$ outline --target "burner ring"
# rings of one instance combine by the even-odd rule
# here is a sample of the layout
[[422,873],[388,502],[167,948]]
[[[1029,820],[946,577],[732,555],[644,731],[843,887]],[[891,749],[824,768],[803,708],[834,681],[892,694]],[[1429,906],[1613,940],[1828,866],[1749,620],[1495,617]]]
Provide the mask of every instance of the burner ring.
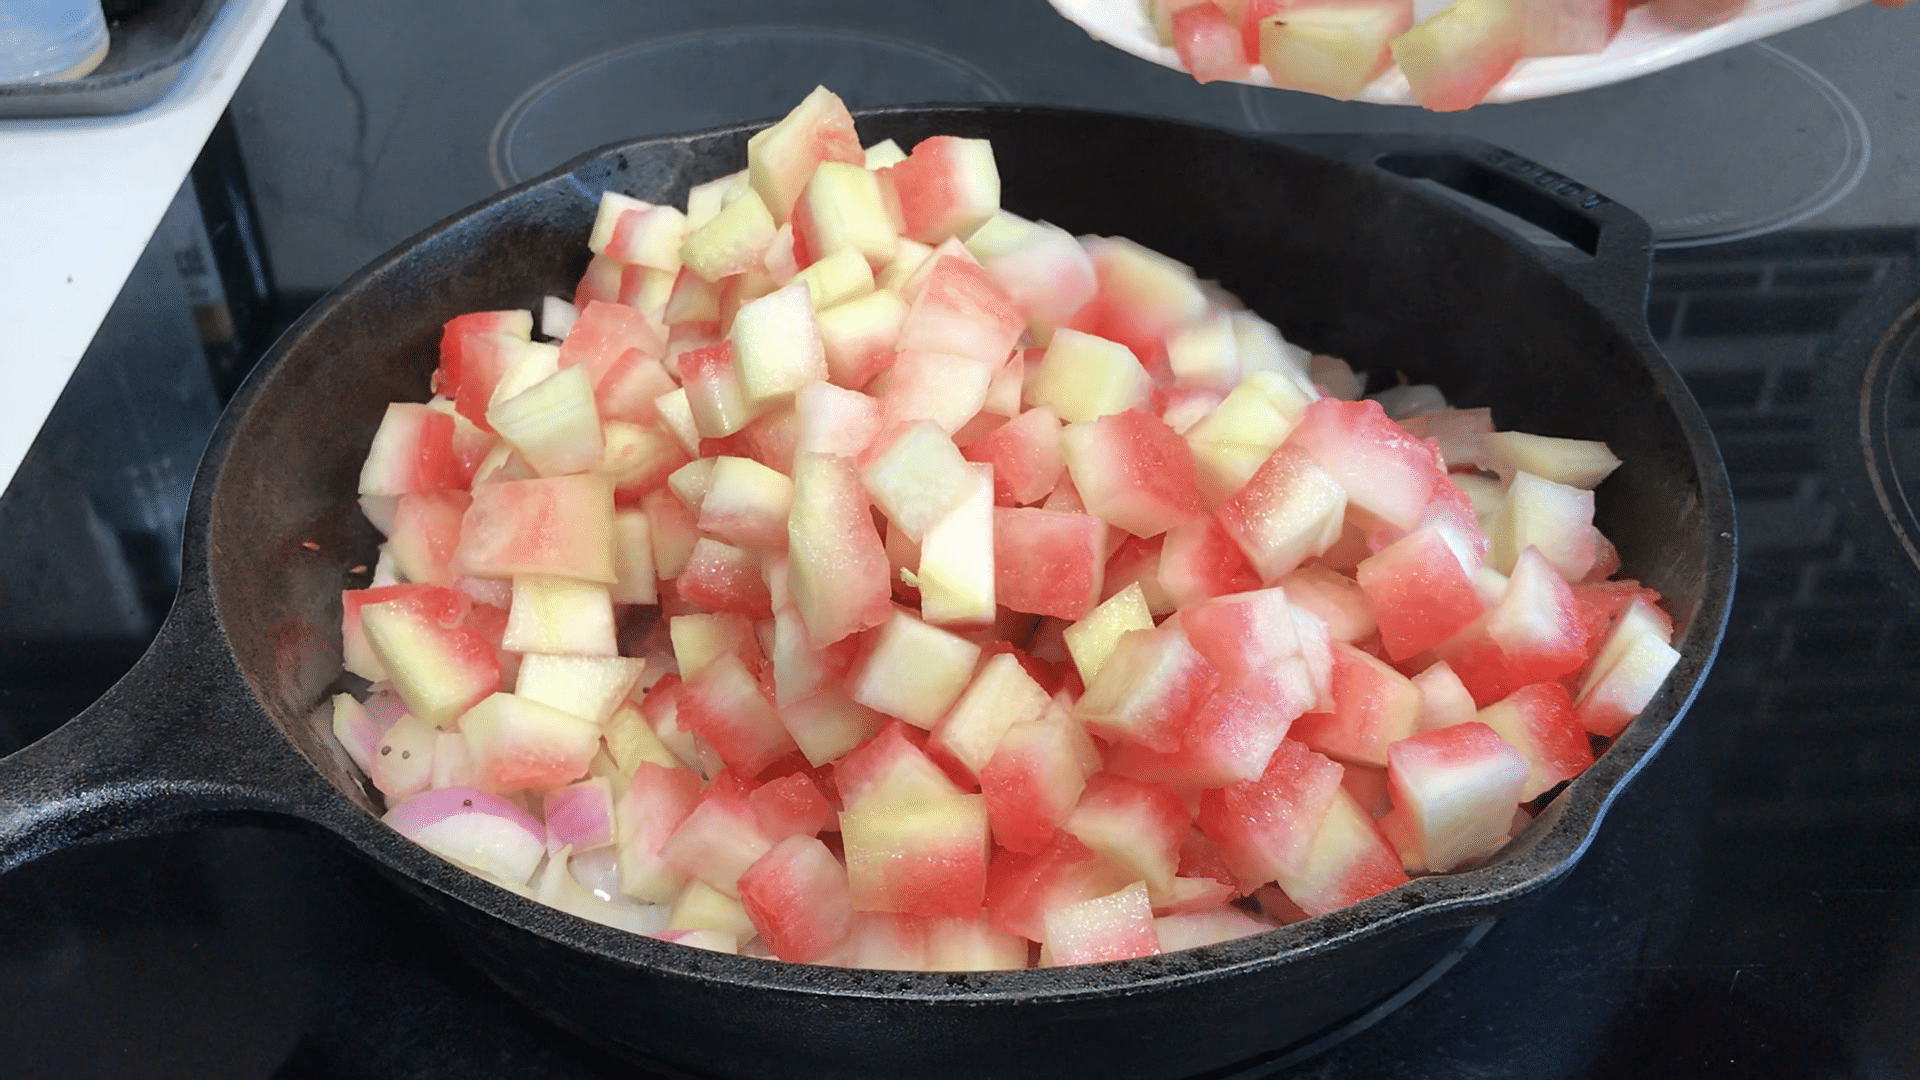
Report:
[[[489,137],[489,161],[494,179],[504,189],[546,171],[579,154],[616,141],[758,120],[781,115],[816,85],[829,85],[854,108],[934,102],[1010,101],[1013,95],[992,75],[968,60],[915,41],[857,30],[792,26],[761,26],[703,30],[634,42],[568,65],[534,84],[506,109]],[[728,71],[751,72],[749,77],[727,79]]]
[[[1590,185],[1649,219],[1658,248],[1696,247],[1761,237],[1806,222],[1840,203],[1861,184],[1871,160],[1872,136],[1861,112],[1844,92],[1812,66],[1769,43],[1753,43],[1679,66],[1580,93],[1445,113],[1329,100],[1290,92],[1248,87],[1238,89],[1245,124],[1254,130],[1277,133],[1331,130],[1399,131],[1475,137],[1519,153]],[[1717,102],[1712,109],[1684,107],[1686,102]]]
[[[1920,535],[1920,520],[1900,472],[1902,449],[1894,443],[1901,427],[1893,412],[1899,404],[1915,405],[1915,400],[1902,401],[1899,379],[1908,358],[1920,358],[1920,299],[1900,314],[1872,349],[1859,389],[1858,437],[1873,494],[1908,559],[1920,568],[1920,547],[1915,544]],[[1909,373],[1914,387],[1920,387],[1920,370]],[[1910,446],[1904,456],[1912,459],[1917,456]]]

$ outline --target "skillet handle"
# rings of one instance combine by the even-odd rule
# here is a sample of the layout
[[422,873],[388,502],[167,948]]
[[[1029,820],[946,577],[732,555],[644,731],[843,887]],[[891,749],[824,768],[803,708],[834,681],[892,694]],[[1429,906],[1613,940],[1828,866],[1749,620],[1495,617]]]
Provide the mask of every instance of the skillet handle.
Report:
[[120,681],[85,711],[38,741],[0,761],[0,872],[71,846],[185,830],[217,821],[279,816],[305,817],[301,806],[315,806],[320,776],[263,715],[209,618],[198,618],[183,604],[177,606],[144,656]]
[[1643,218],[1591,188],[1517,154],[1475,140],[1387,136],[1361,139],[1363,161],[1371,167],[1410,180],[1429,180],[1537,226],[1574,246],[1581,254],[1553,260],[1554,269],[1597,304],[1630,326],[1644,326],[1652,255],[1652,229]]

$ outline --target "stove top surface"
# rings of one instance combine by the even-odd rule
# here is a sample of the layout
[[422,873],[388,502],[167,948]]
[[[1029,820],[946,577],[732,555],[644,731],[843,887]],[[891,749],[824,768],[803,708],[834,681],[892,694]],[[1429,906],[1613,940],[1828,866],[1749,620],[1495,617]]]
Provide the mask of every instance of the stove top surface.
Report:
[[[1566,98],[1445,117],[1191,82],[1094,44],[1039,3],[716,2],[703,5],[474,2],[451,23],[439,7],[309,1],[289,7],[236,100],[234,118],[284,309],[295,311],[372,256],[461,206],[612,139],[775,115],[817,81],[866,106],[922,100],[1016,100],[1160,114],[1248,130],[1453,130],[1509,146],[1642,210],[1660,235],[1648,322],[1705,409],[1726,456],[1740,516],[1741,570],[1734,614],[1715,671],[1678,732],[1615,806],[1592,848],[1567,879],[1479,935],[1437,978],[1299,1052],[1235,1076],[1896,1076],[1920,1066],[1920,630],[1920,196],[1911,183],[1920,137],[1903,115],[1920,65],[1920,13],[1861,11],[1639,82]],[[16,1076],[509,1076],[569,1078],[643,1075],[529,1012],[466,962],[417,903],[323,835],[239,826],[63,852],[0,879],[0,1061]],[[137,658],[168,598],[185,479],[219,405],[198,353],[157,350],[155,340],[192,335],[190,289],[181,305],[124,297],[0,507],[0,752],[22,746],[82,708]],[[131,439],[100,440],[103,415],[137,416]]]

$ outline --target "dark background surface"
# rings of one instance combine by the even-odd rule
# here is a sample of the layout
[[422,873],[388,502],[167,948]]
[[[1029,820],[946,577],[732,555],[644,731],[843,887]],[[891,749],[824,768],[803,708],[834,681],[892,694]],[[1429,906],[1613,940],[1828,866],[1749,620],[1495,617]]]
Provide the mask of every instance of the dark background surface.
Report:
[[[1915,14],[1862,11],[1619,88],[1446,118],[1193,83],[1094,44],[1039,3],[511,3],[358,5],[294,0],[264,47],[233,107],[0,505],[0,752],[21,746],[81,709],[136,659],[170,599],[187,480],[224,396],[275,330],[358,264],[464,204],[604,140],[776,114],[820,80],[860,105],[962,97],[1098,106],[1264,130],[1450,130],[1500,141],[1640,208],[1672,242],[1658,258],[1648,320],[1707,411],[1725,452],[1740,512],[1742,572],[1721,661],[1687,720],[1616,806],[1583,863],[1562,883],[1495,927],[1463,960],[1412,1002],[1276,1076],[1896,1077],[1920,1074],[1920,613],[1920,579],[1866,483],[1857,430],[1859,382],[1876,330],[1842,334],[1850,313],[1898,309],[1920,256],[1920,136],[1909,118],[1920,57]],[[636,1074],[527,1012],[465,963],[410,900],[326,838],[283,829],[238,827],[67,852],[0,877],[0,1073],[8,1076],[593,1077]],[[1917,357],[1896,381],[1888,446],[1912,453]]]

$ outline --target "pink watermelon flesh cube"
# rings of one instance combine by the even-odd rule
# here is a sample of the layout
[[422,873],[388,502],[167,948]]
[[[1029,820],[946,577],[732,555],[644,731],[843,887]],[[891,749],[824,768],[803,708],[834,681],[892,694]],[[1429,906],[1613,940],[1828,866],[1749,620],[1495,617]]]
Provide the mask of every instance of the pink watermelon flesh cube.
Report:
[[883,288],[858,298],[844,301],[816,314],[816,329],[820,336],[831,383],[848,389],[863,390],[894,361],[894,342],[909,310],[907,303],[896,292]]
[[946,773],[926,755],[920,744],[908,734],[909,728],[897,720],[888,721],[878,733],[833,763],[833,780],[845,809],[859,809],[870,802],[876,806],[938,801],[964,793]]
[[1224,675],[1220,684],[1189,717],[1181,734],[1180,749],[1169,753],[1152,752],[1133,744],[1117,744],[1108,751],[1106,765],[1112,773],[1171,785],[1196,806],[1199,792],[1259,778],[1295,719],[1316,703],[1317,693],[1304,662],[1298,656],[1286,658],[1263,670]]
[[1055,707],[1035,720],[1017,722],[1006,729],[987,764],[979,771],[980,785],[988,806],[991,830],[995,842],[1009,851],[1031,854],[1044,850],[1077,804],[1088,775],[1076,743],[1079,736],[1069,715]]
[[1228,883],[1208,878],[1175,877],[1172,886],[1164,896],[1153,899],[1155,916],[1215,909],[1231,901],[1237,893],[1236,887]]
[[1323,914],[1362,901],[1408,881],[1400,858],[1365,811],[1343,789],[1335,787],[1333,800],[1313,837],[1303,869],[1277,875],[1277,882],[1289,899],[1308,915]]
[[1121,237],[1092,237],[1082,240],[1093,261],[1099,286],[1096,296],[1073,320],[1075,327],[1122,344],[1144,359],[1154,353],[1169,332],[1200,317],[1206,311],[1208,300],[1190,266]]
[[1578,720],[1588,731],[1605,736],[1618,735],[1649,703],[1681,658],[1679,653],[1644,620],[1622,618],[1600,650],[1601,657],[1615,657],[1603,671],[1598,664],[1583,686],[1577,705]]
[[990,144],[986,140],[934,135],[916,144],[907,159],[883,171],[897,194],[904,224],[903,235],[921,243],[937,245],[948,239],[967,237],[999,209],[1000,181]]
[[1108,558],[1103,571],[1102,603],[1130,585],[1139,584],[1150,613],[1157,618],[1170,613],[1176,608],[1158,581],[1158,565],[1165,536],[1146,539],[1135,538],[1122,534],[1124,538]]
[[601,740],[598,726],[568,713],[510,693],[494,693],[463,714],[460,721],[478,786],[493,791],[545,791],[564,786],[584,776]]
[[792,606],[790,597],[784,605],[776,595],[775,604],[773,645],[769,652],[774,678],[776,704],[783,709],[813,696],[830,686],[837,685],[836,673],[830,665],[845,649],[838,643],[830,647],[834,655],[814,647],[798,610]]
[[849,932],[853,912],[846,871],[823,843],[810,835],[793,835],[782,840],[741,875],[738,882],[739,896],[756,930],[778,959],[803,963],[815,961],[839,944]]
[[1029,674],[1016,656],[1002,652],[983,663],[955,704],[934,726],[930,741],[976,777],[994,756],[998,744],[1013,724],[1038,720],[1050,705],[1050,696]]
[[871,799],[841,813],[839,819],[855,910],[890,911],[921,916],[973,914],[983,905],[990,840],[986,803],[978,794],[949,796],[928,801],[875,804]]
[[543,801],[543,816],[546,824],[549,855],[569,846],[577,853],[608,847],[615,842],[614,800],[611,782],[602,777],[594,777],[547,793]]
[[[477,374],[467,367],[476,354],[473,347],[487,338],[509,338],[526,342],[534,337],[534,313],[521,308],[520,311],[476,311],[448,319],[440,331],[440,367],[436,367],[432,376],[432,389],[443,398],[457,398],[462,382]],[[480,379],[497,379],[497,374],[480,373]]]
[[722,455],[713,460],[711,479],[705,498],[700,503],[698,525],[701,531],[729,544],[762,551],[784,551],[788,545],[788,520],[794,488],[789,477],[753,459]]
[[654,424],[658,417],[657,398],[675,391],[678,385],[660,361],[636,349],[630,349],[618,358],[594,387],[594,395],[597,412],[603,420],[616,420],[639,424]]
[[1115,892],[1134,880],[1127,872],[1086,847],[1068,833],[1059,832],[1045,849],[1033,855],[996,853],[990,868],[986,905],[991,922],[1000,929],[1035,942],[1045,941],[1047,913]]
[[1123,634],[1087,691],[1074,708],[1074,718],[1110,741],[1127,741],[1161,753],[1179,749],[1181,732],[1189,716],[1206,700],[1220,680],[1220,671],[1195,649],[1176,620],[1152,630],[1134,630]]
[[589,250],[627,265],[678,272],[680,267],[679,250],[688,230],[685,215],[677,208],[650,204],[609,191],[603,193],[598,215],[589,242]]
[[682,683],[678,698],[678,724],[704,739],[718,753],[729,769],[744,777],[758,776],[768,765],[798,748],[756,679],[735,654],[724,652]]
[[749,408],[758,411],[786,402],[805,384],[827,378],[827,369],[808,288],[795,283],[741,305],[727,333],[733,344],[733,364],[743,397]]
[[688,323],[718,323],[718,290],[690,267],[683,266],[677,274],[664,311],[664,320],[669,328]]
[[1417,735],[1393,744],[1389,751],[1388,779],[1394,806],[1409,817],[1417,843],[1418,862],[1429,870],[1447,872],[1487,856],[1506,842],[1513,813],[1529,770],[1527,759],[1485,724],[1472,722]]
[[995,507],[994,512],[995,591],[997,603],[1014,611],[1078,621],[1100,601],[1106,558],[1107,523],[1092,515],[1022,507]]
[[1463,0],[1419,23],[1392,42],[1391,50],[1418,103],[1435,112],[1461,111],[1477,104],[1511,71],[1524,52],[1525,25],[1521,6],[1513,0]]
[[1591,54],[1603,51],[1622,26],[1628,5],[1624,0],[1524,0],[1521,5],[1525,30],[1522,49],[1524,57]]
[[1292,739],[1283,740],[1258,779],[1207,791],[1202,798],[1198,821],[1199,829],[1215,841],[1241,892],[1246,894],[1262,884],[1303,870],[1321,823],[1340,790],[1342,767]]
[[1278,87],[1307,91],[1341,99],[1357,98],[1372,80],[1392,65],[1389,43],[1411,25],[1415,8],[1410,0],[1335,0],[1288,5],[1277,17],[1262,20],[1259,35],[1261,60]]
[[878,401],[865,394],[820,381],[802,388],[795,397],[796,428],[795,453],[818,453],[858,459],[880,433],[880,410]]
[[1042,406],[1027,411],[964,447],[963,456],[969,461],[992,465],[995,502],[1003,506],[1027,506],[1044,499],[1058,481],[1064,468],[1061,446],[1061,423],[1051,407]]
[[1261,671],[1300,652],[1300,641],[1292,616],[1288,594],[1277,587],[1218,596],[1182,608],[1180,622],[1194,648],[1223,672],[1244,673]]
[[[1449,474],[1448,483],[1436,487],[1432,498],[1424,509],[1418,528],[1435,530],[1454,552],[1459,562],[1471,573],[1487,563],[1492,544],[1482,527],[1471,495],[1452,481],[1462,474]],[[1411,532],[1387,525],[1382,525],[1367,532],[1366,543],[1370,552],[1378,552]]]
[[1397,662],[1445,642],[1477,618],[1484,608],[1466,569],[1436,529],[1419,529],[1360,563],[1356,578],[1372,609],[1388,656]]
[[806,772],[802,771],[775,778],[753,790],[748,796],[748,802],[755,812],[762,834],[770,839],[779,840],[798,835],[815,836],[835,820],[835,811],[816,783]]
[[534,318],[530,309],[475,312],[459,315],[444,323],[439,347],[440,365],[433,377],[433,390],[442,396],[451,397],[463,374],[461,365],[465,355],[462,349],[468,337],[481,334],[500,334],[515,337],[523,341],[531,340]]
[[862,165],[865,161],[851,115],[840,98],[823,87],[817,87],[779,122],[753,135],[748,142],[748,178],[776,225],[785,223],[820,163],[831,161]]
[[873,970],[916,971],[929,970],[927,933],[929,920],[887,912],[853,911],[848,934],[838,948],[817,962],[829,965]]
[[370,652],[412,714],[434,726],[451,721],[499,688],[501,672],[494,644],[462,624],[461,617],[448,618],[451,612],[463,613],[468,609],[463,597],[449,589],[434,587],[435,593],[409,593],[399,597],[361,605],[358,612],[361,629]]
[[1332,691],[1336,707],[1331,713],[1311,713],[1295,723],[1291,737],[1322,753],[1341,760],[1385,767],[1388,745],[1415,733],[1420,707],[1420,691],[1410,680],[1382,661],[1344,642],[1333,643]]
[[1369,815],[1377,820],[1394,809],[1388,780],[1387,769],[1348,763],[1344,768],[1342,786]]
[[994,592],[993,541],[993,481],[991,465],[970,465],[976,481],[974,491],[926,531],[916,572],[922,618],[932,624],[961,627],[989,627],[995,622],[997,610]]
[[944,518],[975,490],[977,477],[947,432],[931,420],[920,420],[882,433],[861,473],[861,480],[876,506],[908,539],[918,543],[933,524]]
[[1474,720],[1477,712],[1472,696],[1449,665],[1443,661],[1438,661],[1411,678],[1422,694],[1421,712],[1416,724],[1417,731],[1427,732]]
[[903,350],[896,354],[890,366],[866,387],[881,401],[883,432],[916,421],[931,421],[951,435],[963,429],[983,408],[995,367],[984,361],[953,354],[918,350]]
[[885,266],[896,254],[898,237],[883,201],[877,176],[863,167],[839,162],[823,162],[813,173],[794,208],[792,219],[796,255],[804,266],[844,248],[853,248],[876,269]]
[[1586,633],[1570,588],[1558,572],[1533,548],[1522,553],[1497,605],[1435,651],[1438,658],[1446,661],[1480,706],[1491,704],[1521,687],[1557,679],[1578,669],[1586,660]]
[[660,853],[667,863],[685,875],[697,879],[728,896],[739,898],[739,877],[774,846],[759,830],[756,816],[744,796],[709,790],[664,843]]
[[1243,0],[1239,8],[1239,23],[1242,34],[1243,53],[1249,64],[1261,63],[1261,35],[1264,21],[1278,14],[1291,5],[1291,0]]
[[1187,721],[1180,752],[1188,767],[1187,780],[1192,787],[1217,787],[1258,778],[1296,719],[1315,703],[1315,691],[1305,663],[1297,657],[1286,657],[1265,670],[1228,675]]
[[1173,43],[1182,64],[1200,83],[1244,78],[1249,72],[1243,50],[1239,28],[1228,14],[1214,3],[1199,3],[1176,12],[1172,18]]
[[456,412],[483,431],[492,432],[485,416],[486,410],[499,383],[510,369],[520,360],[529,344],[526,340],[506,334],[474,334],[463,338],[460,347],[462,355],[458,385],[447,390],[453,398]]
[[1334,705],[1332,689],[1332,641],[1327,622],[1310,612],[1294,606],[1291,611],[1300,652],[1318,696],[1314,712],[1330,712]]
[[1057,966],[1112,961],[1160,954],[1161,948],[1154,930],[1152,908],[1145,882],[1136,882],[1117,892],[1061,908],[1046,914],[1042,966]]
[[1169,530],[1165,535],[1158,575],[1162,587],[1174,604],[1183,607],[1217,597],[1259,589],[1261,580],[1235,541],[1210,514],[1190,520]]
[[1265,932],[1274,928],[1272,924],[1264,922],[1233,907],[1214,907],[1208,909],[1158,917],[1154,921],[1155,931],[1165,953],[1217,944]]
[[1152,413],[1131,409],[1067,427],[1061,434],[1061,451],[1069,474],[1089,512],[1135,536],[1153,537],[1202,513],[1196,468],[1191,447]]
[[388,550],[401,574],[410,582],[450,586],[456,579],[449,564],[458,545],[462,518],[472,499],[465,493],[457,490],[430,494],[406,494],[399,497],[389,538]]
[[804,452],[795,455],[794,500],[788,523],[789,557],[788,587],[811,640],[818,647],[828,646],[858,631],[883,623],[890,615],[890,570],[883,543],[870,515],[868,498],[852,459]]
[[1445,466],[1431,445],[1413,437],[1387,417],[1378,401],[1348,402],[1325,397],[1309,405],[1287,442],[1306,450],[1346,490],[1349,503],[1392,525],[1409,530],[1417,527],[1424,509],[1439,484],[1445,483]]
[[391,496],[430,493],[463,487],[460,467],[453,451],[455,425],[453,416],[419,403],[390,403],[375,435],[359,477],[359,494]]
[[613,482],[615,507],[626,508],[632,506],[663,485],[674,471],[688,463],[688,457],[673,435],[654,427],[609,420],[603,425],[604,455],[597,469]]
[[598,387],[626,353],[635,349],[645,358],[657,358],[662,355],[666,342],[666,334],[642,313],[627,305],[593,300],[582,308],[578,319],[560,346],[558,365],[563,369],[575,366],[586,366],[591,383]]
[[1477,718],[1522,754],[1529,764],[1529,771],[1519,793],[1519,802],[1531,801],[1561,782],[1581,774],[1594,760],[1586,729],[1577,721],[1568,692],[1557,681],[1522,687],[1501,700],[1480,710]]
[[1336,640],[1355,642],[1370,638],[1380,631],[1377,619],[1365,593],[1353,578],[1320,564],[1308,564],[1283,577],[1277,585],[1284,590],[1290,603],[1318,616],[1327,623],[1329,634]]
[[388,681],[389,677],[366,639],[360,616],[361,607],[406,597],[424,597],[421,619],[440,624],[455,625],[462,620],[466,609],[461,592],[439,586],[420,584],[394,584],[359,590],[342,591],[344,665],[347,670],[372,682]]
[[781,708],[781,719],[809,762],[817,767],[830,763],[880,731],[886,722],[884,716],[854,701],[841,688],[830,686],[800,701]]
[[1022,969],[1028,966],[1029,946],[1025,939],[997,929],[982,914],[970,918],[940,917],[926,920],[926,968],[933,971],[972,971]]
[[1327,551],[1339,538],[1348,503],[1348,495],[1333,475],[1305,450],[1289,443],[1277,448],[1239,491],[1215,512],[1222,526],[1234,539],[1264,582],[1274,582],[1296,568],[1303,560]]
[[961,695],[972,675],[980,653],[980,647],[946,630],[928,624],[901,610],[895,610],[875,635],[864,656],[849,673],[846,687],[854,700],[920,728],[929,730]]
[[1066,820],[1064,828],[1083,843],[1144,882],[1153,896],[1164,897],[1172,891],[1179,851],[1191,821],[1181,797],[1163,785],[1143,782],[1102,772],[1089,778],[1079,801]]
[[936,255],[933,267],[899,331],[896,348],[962,356],[982,362],[995,371],[1010,357],[1026,326],[1026,319],[990,275],[977,263],[957,257]]
[[574,309],[579,309],[598,300],[612,304],[620,303],[620,277],[626,273],[626,267],[616,259],[610,259],[605,256],[593,256],[588,262],[588,269],[580,277],[580,282],[574,285]]
[[1551,481],[1523,470],[1513,477],[1503,501],[1488,530],[1491,542],[1487,563],[1501,572],[1510,574],[1520,552],[1533,546],[1570,582],[1582,581],[1592,568],[1598,553],[1593,526],[1594,492]]
[[594,473],[569,476],[490,483],[477,486],[461,527],[460,542],[449,565],[457,575],[502,578],[526,575],[550,575],[606,584],[614,583],[612,526],[614,506],[612,482]]
[[760,558],[755,553],[702,536],[696,543],[677,583],[679,594],[682,599],[711,611],[736,613],[755,620],[771,618],[771,598],[761,570]]
[[1061,228],[1044,223],[1036,223],[1017,246],[985,256],[981,264],[1031,324],[1062,325],[1093,298],[1098,286],[1092,262],[1076,238]]
[[766,408],[778,404],[777,399],[769,399],[759,408],[749,403],[735,364],[733,341],[725,340],[716,344],[696,348],[681,354],[677,362],[682,383],[696,428],[703,438],[723,438],[742,429]]

